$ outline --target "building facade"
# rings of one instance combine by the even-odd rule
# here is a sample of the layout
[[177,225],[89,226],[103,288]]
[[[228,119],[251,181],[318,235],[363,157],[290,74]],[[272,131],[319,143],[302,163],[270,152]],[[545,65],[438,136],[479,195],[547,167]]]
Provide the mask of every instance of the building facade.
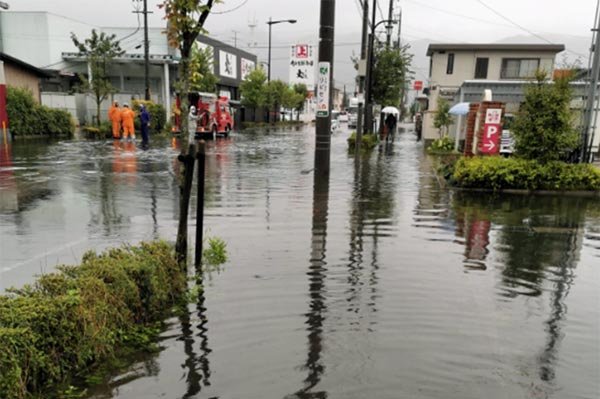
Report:
[[554,68],[556,54],[564,50],[564,45],[560,44],[432,44],[428,47],[427,54],[430,58],[428,107],[423,116],[423,137],[427,142],[439,138],[439,133],[433,124],[438,101],[441,97],[451,103],[455,103],[464,82],[468,81],[493,82],[501,81],[506,82],[513,81],[524,82],[533,78],[537,69],[546,71],[551,78]]
[[[108,71],[111,82],[118,92],[115,98],[121,101],[134,98],[144,98],[145,90],[144,67],[144,41],[143,30],[139,27],[101,27],[88,24],[48,12],[1,12],[0,17],[0,51],[47,72],[51,75],[41,83],[42,100],[63,95],[72,91],[79,82],[79,76],[89,76],[88,66],[85,58],[78,51],[71,39],[71,32],[81,41],[90,36],[92,29],[115,36],[126,54],[115,59]],[[153,101],[163,104],[168,111],[175,99],[174,83],[177,78],[180,55],[178,51],[170,47],[164,32],[165,28],[149,28],[149,45],[150,61],[149,76],[151,97]],[[246,74],[256,66],[256,56],[252,54],[201,34],[197,39],[201,47],[210,48],[213,54],[213,71],[218,78],[217,93],[233,100],[239,100],[239,86]],[[89,107],[90,99],[83,101],[72,101],[82,105],[86,112],[79,112],[74,116],[82,122],[91,120],[94,107]],[[104,101],[101,117],[105,118],[110,101]]]
[[22,88],[29,90],[33,95],[35,101],[40,102],[41,98],[40,94],[41,92],[41,79],[45,78],[49,75],[41,70],[29,64],[1,52],[0,53],[0,61],[2,61],[4,66],[4,76],[7,86]]

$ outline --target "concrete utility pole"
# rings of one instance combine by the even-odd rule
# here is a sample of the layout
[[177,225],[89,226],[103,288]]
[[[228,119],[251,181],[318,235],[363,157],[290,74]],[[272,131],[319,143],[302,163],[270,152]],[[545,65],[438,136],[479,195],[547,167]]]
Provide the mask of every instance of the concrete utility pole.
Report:
[[143,0],[143,11],[133,11],[137,14],[142,13],[144,16],[144,70],[145,92],[145,100],[148,101],[151,99],[150,92],[149,69],[149,50],[148,27],[148,19],[147,17],[149,13],[153,13],[152,11],[148,11],[147,4],[147,0]]
[[[390,24],[387,29],[386,40],[386,47],[389,48],[391,44],[391,39],[392,27]],[[393,4],[394,0],[389,0],[388,20],[392,20],[393,18]]]
[[[362,4],[363,6],[363,21],[362,25],[361,48],[361,52],[359,64],[359,74],[361,69],[360,65],[366,65],[368,44],[369,14],[368,16],[369,6],[369,0],[363,0]],[[360,105],[357,114],[357,149],[360,144],[361,139],[362,141],[363,125],[363,107]],[[359,98],[361,95],[364,99],[365,77],[361,75],[359,78],[359,90],[358,88]]]
[[329,176],[331,135],[331,120],[332,98],[334,46],[335,6],[335,0],[321,0],[319,40],[318,69],[317,96],[316,135],[315,158],[314,167],[315,179],[319,173],[319,176]]
[[597,106],[597,89],[599,81],[600,67],[600,42],[599,38],[600,26],[600,15],[597,9],[596,16],[595,27],[592,29],[594,38],[591,53],[592,65],[587,98],[584,114],[582,133],[582,148],[580,154],[580,162],[587,163],[591,161],[592,142],[596,125],[595,121],[597,116],[596,108]]
[[363,128],[365,135],[373,128],[372,99],[372,68],[374,53],[374,42],[376,23],[376,16],[377,0],[373,0],[371,30],[369,37],[369,41],[367,58],[366,79],[365,102],[365,122]]

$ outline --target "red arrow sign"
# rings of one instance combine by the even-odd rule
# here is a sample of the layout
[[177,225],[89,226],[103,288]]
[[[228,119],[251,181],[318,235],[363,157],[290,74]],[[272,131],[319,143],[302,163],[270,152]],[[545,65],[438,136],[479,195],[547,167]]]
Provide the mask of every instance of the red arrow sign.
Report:
[[484,130],[482,140],[480,144],[479,149],[480,153],[485,154],[497,154],[499,149],[499,145],[498,147],[501,131],[501,124],[484,124]]

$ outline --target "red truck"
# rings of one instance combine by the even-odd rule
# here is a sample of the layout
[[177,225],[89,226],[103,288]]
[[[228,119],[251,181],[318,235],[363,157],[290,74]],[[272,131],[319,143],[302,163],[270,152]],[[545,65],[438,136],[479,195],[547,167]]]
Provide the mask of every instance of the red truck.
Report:
[[[214,94],[210,93],[195,92],[188,94],[189,104],[196,106],[198,118],[197,123],[196,135],[201,137],[206,136],[214,137],[218,135],[222,135],[227,136],[234,127],[234,121],[228,97],[218,97]],[[173,116],[173,126],[172,131],[175,135],[181,132],[181,111],[180,98],[178,97],[176,103],[176,109]],[[187,117],[188,111],[182,114]]]

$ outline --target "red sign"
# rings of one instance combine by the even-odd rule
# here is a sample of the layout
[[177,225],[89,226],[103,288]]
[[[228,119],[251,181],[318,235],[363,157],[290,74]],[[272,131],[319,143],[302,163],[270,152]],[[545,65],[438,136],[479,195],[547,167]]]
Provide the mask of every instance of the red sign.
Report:
[[422,90],[423,86],[423,81],[414,81],[414,85],[413,88],[418,91]]
[[501,124],[485,124],[483,134],[482,140],[479,147],[479,152],[483,154],[489,154],[487,155],[496,154],[499,152],[499,143],[502,130],[501,129]]
[[308,45],[297,45],[296,48],[296,58],[308,58]]

